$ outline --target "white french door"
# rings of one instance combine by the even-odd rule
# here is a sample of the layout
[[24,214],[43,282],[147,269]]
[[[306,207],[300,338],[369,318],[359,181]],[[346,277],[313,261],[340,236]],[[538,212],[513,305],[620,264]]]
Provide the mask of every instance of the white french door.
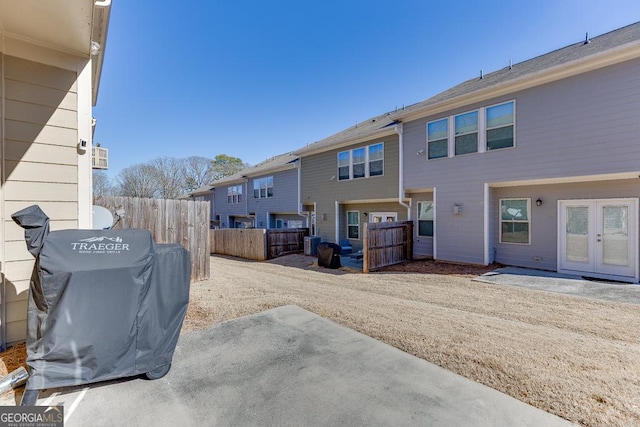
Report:
[[637,223],[638,199],[600,199],[598,200],[571,200],[559,201],[558,258],[558,270],[562,272],[583,274],[597,277],[638,281],[638,236]]

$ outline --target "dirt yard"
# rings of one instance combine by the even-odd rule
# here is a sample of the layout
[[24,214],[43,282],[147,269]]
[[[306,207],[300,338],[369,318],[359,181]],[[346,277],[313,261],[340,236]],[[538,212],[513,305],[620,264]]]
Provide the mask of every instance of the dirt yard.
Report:
[[[473,282],[472,278],[490,269],[422,261],[394,267],[382,272],[365,275],[351,269],[331,270],[314,267],[315,258],[293,255],[263,263],[220,257],[211,257],[211,279],[191,284],[191,301],[183,331],[205,328],[217,323],[283,305],[294,304],[540,408],[582,425],[595,426],[639,426],[640,421],[640,306],[591,300],[572,296]],[[0,355],[0,371],[9,372],[25,362],[24,346],[17,346]]]
[[470,279],[487,270],[422,261],[367,275],[347,269],[331,270],[313,267],[314,258],[294,255],[263,263],[219,257],[212,257],[210,280],[192,284],[191,299],[185,330],[197,329],[241,316],[288,304],[294,304],[526,402],[574,422],[591,426],[639,426],[640,419],[640,306],[591,300],[571,296],[475,282]]

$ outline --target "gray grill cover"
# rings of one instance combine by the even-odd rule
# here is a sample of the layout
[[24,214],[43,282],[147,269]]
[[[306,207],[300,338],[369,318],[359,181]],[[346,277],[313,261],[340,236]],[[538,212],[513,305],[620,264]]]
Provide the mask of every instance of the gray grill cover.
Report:
[[48,232],[48,218],[36,205],[15,213],[11,218],[24,228],[28,249],[37,257],[30,285],[28,308],[27,343],[27,363],[30,368],[30,376],[26,388],[30,390],[77,385],[147,373],[171,362],[188,304],[190,276],[189,252],[179,245],[155,245],[148,230],[131,229],[117,230],[68,230]]

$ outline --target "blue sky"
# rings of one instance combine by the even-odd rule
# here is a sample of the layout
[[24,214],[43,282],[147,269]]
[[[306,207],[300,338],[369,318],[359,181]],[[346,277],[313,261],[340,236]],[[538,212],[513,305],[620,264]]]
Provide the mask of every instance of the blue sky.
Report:
[[637,0],[437,1],[418,0],[264,1],[114,0],[98,101],[93,113],[97,123],[94,140],[109,148],[110,176],[115,177],[123,168],[161,156],[177,157],[231,155],[253,164],[326,137],[373,116],[420,101],[479,74],[481,69],[486,73],[554,50],[584,39],[586,31],[593,37],[640,20],[640,4]]

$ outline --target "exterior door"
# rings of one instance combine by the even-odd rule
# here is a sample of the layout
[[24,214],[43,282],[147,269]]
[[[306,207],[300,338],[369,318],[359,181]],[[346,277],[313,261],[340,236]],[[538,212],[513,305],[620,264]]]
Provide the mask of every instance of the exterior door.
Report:
[[373,223],[386,222],[396,222],[397,220],[397,213],[393,212],[373,212],[369,214],[369,222]]
[[595,277],[638,281],[638,240],[637,221],[638,199],[601,199],[599,200],[572,200],[559,202],[559,234],[558,271],[583,274]]

